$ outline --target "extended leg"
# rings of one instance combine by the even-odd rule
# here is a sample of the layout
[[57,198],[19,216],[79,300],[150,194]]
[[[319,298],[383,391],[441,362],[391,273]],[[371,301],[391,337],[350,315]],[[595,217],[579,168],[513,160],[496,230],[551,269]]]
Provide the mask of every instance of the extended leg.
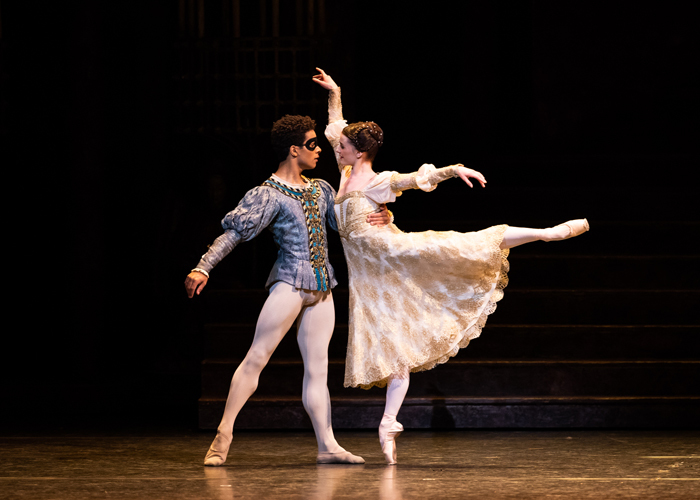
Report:
[[232,436],[233,428],[236,417],[245,403],[257,388],[259,376],[262,370],[266,365],[277,346],[286,333],[292,326],[302,307],[302,298],[291,286],[282,282],[277,282],[272,288],[259,316],[253,341],[248,353],[233,375],[223,416],[218,429],[217,435],[205,459],[205,465],[217,466],[224,464]]
[[358,464],[365,463],[363,459],[344,450],[337,442],[333,434],[331,419],[331,409],[329,393],[327,385],[328,365],[328,347],[333,332],[335,320],[335,312],[332,295],[315,292],[316,302],[304,308],[300,316],[298,326],[298,343],[304,364],[304,374],[302,394],[302,400],[305,408],[311,420],[316,435],[318,446],[318,454],[317,463],[347,463]]
[[501,249],[512,248],[527,243],[535,241],[555,241],[562,240],[577,236],[589,230],[589,225],[587,219],[577,219],[549,228],[542,229],[513,227],[509,226],[504,233],[503,239],[500,246]]
[[390,378],[387,388],[386,401],[384,414],[379,427],[379,438],[383,453],[388,464],[392,465],[397,463],[397,453],[395,440],[403,431],[403,427],[397,420],[397,416],[408,390],[410,379],[410,373],[408,369],[403,372],[394,374]]

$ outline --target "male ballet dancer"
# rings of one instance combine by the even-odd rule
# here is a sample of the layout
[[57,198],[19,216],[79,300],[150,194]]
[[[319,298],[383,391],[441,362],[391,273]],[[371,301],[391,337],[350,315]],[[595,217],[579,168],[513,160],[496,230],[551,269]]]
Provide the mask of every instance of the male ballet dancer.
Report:
[[[222,222],[225,232],[217,238],[185,281],[188,297],[199,295],[208,281],[209,273],[238,243],[252,239],[266,227],[271,230],[278,249],[278,256],[266,284],[269,294],[259,316],[252,345],[233,376],[223,416],[204,462],[207,466],[220,466],[225,462],[231,442],[235,419],[244,404],[257,388],[260,373],[283,337],[296,320],[298,329],[297,338],[304,365],[302,402],[312,422],[318,445],[317,463],[339,463],[362,464],[365,460],[343,449],[337,442],[332,432],[330,400],[327,384],[328,348],[336,319],[331,289],[337,284],[333,269],[327,259],[326,222],[337,231],[334,209],[335,190],[324,180],[304,178],[301,173],[315,168],[321,151],[314,131],[315,123],[310,117],[287,115],[274,123],[271,134],[272,144],[280,162],[277,171],[261,185],[249,191],[234,210],[226,215]],[[367,223],[384,225],[390,222],[385,207],[383,211],[367,217]]]

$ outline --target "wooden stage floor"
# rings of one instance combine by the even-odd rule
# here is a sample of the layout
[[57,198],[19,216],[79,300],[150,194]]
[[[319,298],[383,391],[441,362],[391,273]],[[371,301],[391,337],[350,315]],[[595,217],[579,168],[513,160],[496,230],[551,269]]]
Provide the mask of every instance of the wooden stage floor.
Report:
[[374,432],[335,432],[341,445],[366,459],[364,466],[315,465],[315,439],[311,432],[237,432],[227,464],[218,468],[203,467],[202,460],[214,433],[180,430],[157,432],[117,432],[113,434],[81,432],[9,433],[0,436],[0,498],[5,499],[291,499],[315,499],[512,498],[700,498],[700,431],[489,431],[477,430],[434,432],[408,430],[398,439],[399,465],[385,466]]

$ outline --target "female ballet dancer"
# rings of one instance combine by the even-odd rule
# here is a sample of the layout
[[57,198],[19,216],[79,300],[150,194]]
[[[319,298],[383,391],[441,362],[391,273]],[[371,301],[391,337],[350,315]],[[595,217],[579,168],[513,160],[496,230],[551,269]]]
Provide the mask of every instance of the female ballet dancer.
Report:
[[457,176],[471,187],[473,178],[484,188],[486,181],[482,174],[459,164],[437,169],[432,165],[424,165],[416,172],[404,175],[394,171],[373,172],[373,160],[384,141],[383,130],[374,122],[347,123],[343,118],[339,86],[322,69],[312,80],[329,91],[329,122],[325,134],[336,152],[341,178],[334,208],[349,272],[349,328],[344,387],[387,387],[385,410],[379,428],[380,444],[388,465],[397,462],[395,439],[404,429],[396,418],[408,390],[410,373],[427,370],[447,361],[479,335],[489,315],[493,313],[507,283],[509,249],[528,242],[564,240],[581,234],[590,228],[586,219],[573,220],[551,228],[537,229],[500,225],[469,233],[427,231],[403,234],[394,224],[378,227],[367,224],[364,218],[381,204],[392,202],[406,189],[434,190],[439,182]]

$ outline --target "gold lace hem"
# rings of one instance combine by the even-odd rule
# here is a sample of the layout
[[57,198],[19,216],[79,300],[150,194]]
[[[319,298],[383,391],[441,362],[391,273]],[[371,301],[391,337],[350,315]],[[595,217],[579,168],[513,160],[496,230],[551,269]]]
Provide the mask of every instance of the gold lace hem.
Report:
[[504,296],[504,290],[508,283],[508,273],[510,266],[508,261],[509,249],[501,249],[500,247],[507,225],[501,225],[500,230],[488,241],[492,251],[491,261],[495,266],[500,259],[500,270],[496,285],[486,305],[475,322],[469,327],[463,331],[459,339],[449,351],[415,366],[398,366],[389,373],[383,373],[378,380],[369,380],[368,374],[362,377],[356,375],[351,382],[345,381],[344,387],[362,388],[367,390],[375,386],[381,388],[386,387],[392,374],[408,371],[412,373],[430,370],[440,364],[444,364],[457,354],[459,350],[467,347],[470,341],[480,336],[489,316],[496,310],[497,304]]

